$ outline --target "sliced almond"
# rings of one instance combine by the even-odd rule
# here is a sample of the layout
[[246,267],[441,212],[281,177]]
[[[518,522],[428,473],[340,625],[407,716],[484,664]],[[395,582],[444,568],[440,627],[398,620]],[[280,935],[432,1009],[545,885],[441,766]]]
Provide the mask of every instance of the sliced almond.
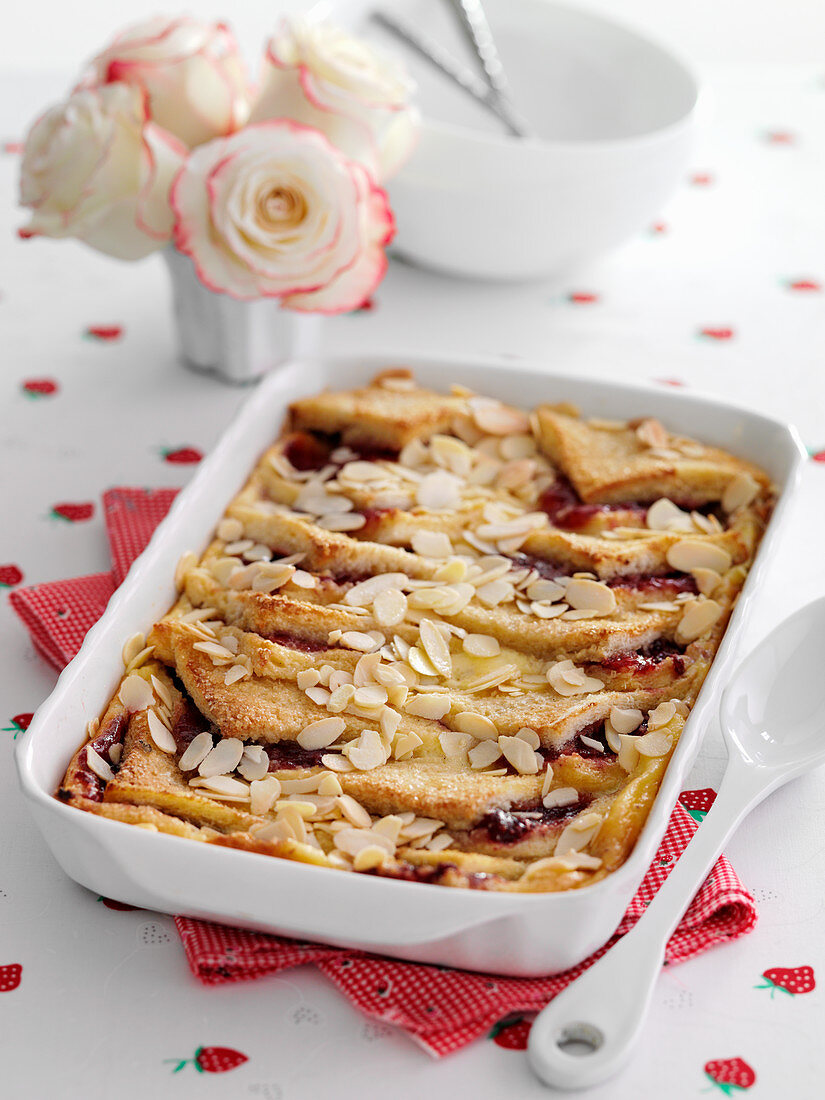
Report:
[[602,817],[596,813],[590,812],[577,817],[566,826],[559,837],[553,854],[562,856],[571,851],[577,852],[586,847],[595,836],[602,824]]
[[269,768],[269,758],[263,746],[255,744],[256,745],[246,745],[240,762],[237,768],[238,773],[249,782],[262,780],[267,775]]
[[203,732],[196,735],[188,745],[178,762],[178,766],[181,771],[195,770],[213,748],[213,738],[211,733]]
[[649,418],[642,421],[636,429],[636,436],[640,443],[651,448],[659,448],[666,447],[668,440],[668,433],[662,424],[657,419]]
[[224,517],[219,523],[216,531],[217,537],[227,543],[239,540],[243,535],[243,526],[238,519],[231,517]]
[[457,713],[453,721],[455,729],[464,734],[468,734],[477,739],[481,740],[490,738],[497,739],[499,732],[494,722],[480,713],[469,711]]
[[380,593],[375,599],[373,606],[376,621],[383,627],[396,626],[404,620],[408,606],[408,597],[398,588],[391,588]]
[[109,763],[89,744],[86,750],[86,761],[89,768],[94,774],[104,782],[108,782],[114,779],[114,773]]
[[391,839],[372,829],[364,829],[348,828],[338,831],[335,835],[335,846],[355,858],[363,850],[372,847],[377,847],[383,850],[386,855],[393,855],[395,846]]
[[673,743],[672,737],[663,731],[657,730],[636,738],[635,743],[636,750],[641,756],[656,758],[664,756],[671,750]]
[[229,797],[240,800],[248,800],[250,796],[249,785],[226,774],[217,774],[210,776],[190,779],[189,786],[198,789],[203,789],[215,794]]
[[417,504],[428,511],[457,510],[460,504],[460,496],[463,480],[444,470],[438,470],[424,476],[418,485],[416,491]]
[[646,519],[647,527],[652,530],[667,530],[692,531],[694,526],[690,516],[667,498],[660,498],[647,508]]
[[145,710],[154,703],[154,693],[150,683],[137,673],[132,673],[123,680],[117,696],[129,713],[133,713]]
[[676,641],[681,644],[688,644],[705,634],[717,621],[721,615],[723,610],[722,606],[709,598],[688,603],[676,631]]
[[462,648],[468,654],[475,657],[486,658],[497,656],[500,654],[500,646],[498,641],[494,636],[479,634],[467,634],[462,641]]
[[692,570],[692,574],[696,583],[697,588],[702,595],[711,597],[722,581],[722,577],[716,570],[704,567],[699,567]]
[[613,706],[610,710],[609,719],[613,728],[617,734],[628,734],[632,732],[641,725],[643,718],[643,714],[641,710],[637,708],[629,708],[617,706]]
[[205,757],[198,767],[199,775],[204,778],[210,778],[215,776],[224,775],[234,771],[241,759],[244,748],[243,742],[238,738],[222,738]]
[[353,858],[353,869],[357,872],[362,872],[371,870],[382,865],[390,858],[390,854],[382,847],[376,844],[368,844],[364,847],[360,848]]
[[648,714],[648,729],[652,731],[667,725],[672,720],[676,713],[676,701],[672,700],[660,704]]
[[474,422],[479,429],[488,434],[498,436],[507,436],[515,434],[525,434],[529,429],[529,418],[524,412],[506,405],[494,399],[482,397],[471,397],[468,402]]
[[387,754],[379,733],[375,730],[364,730],[357,740],[351,742],[344,747],[343,751],[355,768],[362,771],[369,771],[386,763]]
[[339,641],[341,646],[354,650],[364,652],[371,652],[378,648],[384,642],[378,642],[369,634],[358,631],[345,631],[340,636]]
[[269,812],[281,792],[281,786],[279,780],[274,776],[268,776],[250,782],[250,811],[253,815],[261,816]]
[[419,625],[420,639],[425,652],[431,663],[443,677],[448,678],[452,675],[452,659],[449,648],[441,632],[430,619],[423,619]]
[[176,588],[180,591],[183,587],[186,576],[191,569],[195,568],[198,564],[198,557],[191,551],[185,551],[179,560],[177,564],[174,577]]
[[473,738],[469,734],[451,731],[445,731],[439,735],[439,742],[445,755],[450,758],[459,757],[468,751],[473,744]]
[[699,568],[711,569],[721,574],[725,573],[731,567],[732,561],[731,556],[728,551],[717,545],[697,539],[684,539],[673,544],[668,550],[666,556],[668,562],[673,569],[687,573]]
[[454,551],[448,535],[443,532],[428,530],[418,530],[413,533],[411,540],[411,545],[414,552],[424,557],[439,559],[448,558]]
[[340,773],[346,773],[354,770],[354,765],[345,757],[336,753],[329,753],[321,756],[321,764],[330,771]]
[[450,711],[451,703],[449,696],[432,693],[417,695],[407,701],[404,706],[404,711],[408,714],[435,721],[442,719]]
[[321,679],[320,672],[314,668],[310,668],[299,671],[296,676],[296,683],[299,689],[303,691],[320,683]]
[[366,810],[358,801],[348,794],[342,794],[336,800],[336,804],[342,815],[349,823],[358,828],[369,829],[373,823],[370,815]]
[[639,759],[639,753],[636,747],[639,737],[632,735],[619,735],[620,745],[617,755],[617,761],[622,768],[628,773],[632,773],[638,765]]
[[402,760],[410,757],[413,753],[423,742],[421,738],[413,732],[399,733],[395,740],[393,748],[393,755],[396,760]]
[[163,723],[154,710],[147,710],[147,721],[150,735],[152,740],[158,749],[167,754],[173,754],[178,750],[173,736],[167,726]]
[[569,806],[577,803],[579,799],[579,793],[577,789],[570,787],[560,787],[548,791],[544,796],[542,800],[543,806],[548,809]]
[[508,762],[521,774],[536,774],[539,769],[534,751],[526,741],[519,737],[502,735],[498,739],[498,744]]
[[468,750],[468,758],[473,769],[484,769],[497,760],[502,756],[502,750],[497,740],[489,739],[479,742]]
[[533,730],[526,727],[522,727],[517,732],[516,736],[523,740],[534,750],[539,750],[541,743],[539,735]]
[[345,721],[339,717],[334,716],[320,719],[306,726],[298,735],[296,739],[299,745],[306,750],[315,750],[328,747],[336,741],[344,731],[346,727]]
[[546,674],[547,681],[558,694],[567,697],[595,692],[602,690],[604,686],[603,682],[594,677],[589,676],[575,666],[571,660],[565,660],[556,663],[549,667]]
[[401,572],[378,574],[355,584],[346,592],[343,602],[350,606],[369,607],[379,594],[390,589],[403,587],[408,581],[408,577]]
[[727,513],[732,512],[741,507],[749,505],[756,497],[760,490],[760,485],[752,475],[743,471],[733,477],[726,487],[721,502],[723,510]]
[[572,609],[591,610],[601,614],[609,614],[615,611],[617,604],[614,592],[608,585],[594,580],[573,578],[565,590],[565,600]]

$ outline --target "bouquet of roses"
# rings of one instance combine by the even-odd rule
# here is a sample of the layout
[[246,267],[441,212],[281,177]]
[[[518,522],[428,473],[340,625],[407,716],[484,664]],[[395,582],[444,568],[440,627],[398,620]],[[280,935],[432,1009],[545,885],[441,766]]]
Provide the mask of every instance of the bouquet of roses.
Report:
[[37,119],[27,136],[21,174],[21,203],[31,210],[31,220],[20,236],[74,237],[109,255],[132,261],[170,244],[191,258],[200,281],[210,289],[241,299],[272,297],[293,310],[336,313],[358,308],[369,296],[386,272],[385,248],[395,229],[383,183],[412,151],[419,116],[411,103],[413,86],[400,67],[351,35],[323,23],[286,22],[268,43],[258,86],[252,87],[230,28],[186,18],[157,18],[125,30],[89,63],[72,95]]

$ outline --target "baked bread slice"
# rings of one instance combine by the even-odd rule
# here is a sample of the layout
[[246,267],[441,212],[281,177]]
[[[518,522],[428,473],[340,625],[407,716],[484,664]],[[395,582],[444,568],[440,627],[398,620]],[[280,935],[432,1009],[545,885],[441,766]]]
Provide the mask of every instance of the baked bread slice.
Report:
[[764,472],[732,455],[674,434],[650,418],[628,423],[583,419],[569,406],[542,406],[531,414],[459,388],[446,396],[418,387],[408,372],[391,369],[360,390],[318,395],[293,404],[282,435],[265,454],[229,508],[203,555],[187,554],[178,566],[179,600],[148,634],[128,641],[123,682],[67,769],[58,797],[82,810],[183,837],[335,869],[462,887],[528,892],[576,889],[615,871],[633,849],[692,705],[710,666],[771,511],[774,493]]

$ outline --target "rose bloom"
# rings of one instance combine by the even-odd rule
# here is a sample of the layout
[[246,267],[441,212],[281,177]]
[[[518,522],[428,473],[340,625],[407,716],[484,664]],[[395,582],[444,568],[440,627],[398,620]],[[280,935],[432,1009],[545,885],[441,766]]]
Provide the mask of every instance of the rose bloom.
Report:
[[140,90],[120,83],[78,92],[37,120],[27,136],[21,170],[20,201],[32,211],[31,223],[19,233],[23,236],[76,237],[108,255],[134,261],[161,247],[171,236],[174,219],[169,203],[169,188],[187,153],[178,141],[147,120],[144,96]]
[[244,124],[248,115],[249,89],[245,68],[232,32],[222,23],[209,24],[185,17],[173,19],[156,17],[130,27],[119,34],[109,46],[91,60],[81,79],[80,88],[119,82],[135,85],[147,94],[152,120],[191,147],[234,131]]
[[396,172],[412,151],[419,121],[418,111],[409,103],[415,87],[400,65],[362,41],[333,26],[302,21],[287,22],[268,44],[259,94],[251,109],[250,120],[254,122],[285,116],[320,130],[350,158],[361,162],[376,180],[383,181]]
[[336,313],[361,306],[382,278],[387,266],[384,248],[394,234],[394,224],[385,193],[373,184],[365,169],[348,159],[318,132],[285,119],[250,126],[228,138],[216,140],[193,151],[173,185],[171,200],[177,218],[174,237],[177,248],[192,258],[199,279],[209,288],[240,299],[279,297],[283,306],[299,311]]

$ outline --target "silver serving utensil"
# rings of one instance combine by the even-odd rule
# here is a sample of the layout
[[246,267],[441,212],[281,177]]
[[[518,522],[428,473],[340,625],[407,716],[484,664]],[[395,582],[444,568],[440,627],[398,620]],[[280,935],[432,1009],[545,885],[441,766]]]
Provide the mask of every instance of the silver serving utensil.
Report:
[[376,10],[371,13],[372,20],[403,42],[425,60],[493,113],[506,125],[509,132],[515,136],[525,136],[508,115],[495,91],[489,84],[461,62],[437,40],[419,30],[413,25],[398,15]]
[[460,25],[480,61],[488,83],[498,103],[500,116],[505,119],[515,135],[523,137],[535,136],[529,124],[515,107],[509,82],[495,42],[494,37],[481,0],[451,0],[458,16]]
[[[595,1085],[618,1073],[642,1032],[654,986],[661,970],[666,943],[726,843],[748,813],[777,788],[825,763],[825,678],[822,674],[822,646],[825,635],[825,598],[821,598],[788,618],[753,650],[735,672],[723,696],[720,715],[730,758],[715,802],[676,865],[635,927],[546,1007],[535,1020],[530,1033],[528,1056],[531,1067],[543,1082],[558,1089],[580,1089]],[[577,1053],[566,1048],[576,1043]]]

